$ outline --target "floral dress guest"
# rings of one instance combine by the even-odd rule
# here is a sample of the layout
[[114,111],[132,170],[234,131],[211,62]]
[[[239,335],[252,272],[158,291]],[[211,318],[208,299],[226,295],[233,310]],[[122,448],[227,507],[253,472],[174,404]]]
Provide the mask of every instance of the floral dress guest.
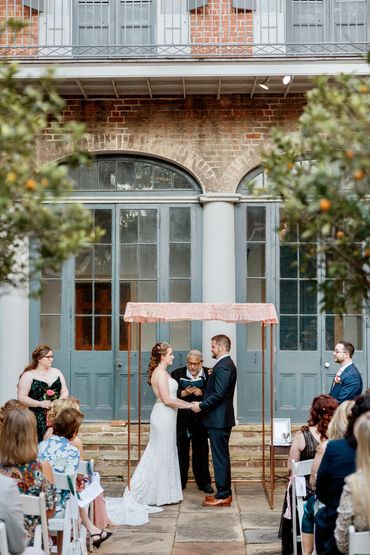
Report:
[[52,367],[53,358],[54,358],[51,348],[47,345],[38,345],[32,353],[32,360],[24,370],[20,377],[18,385],[18,399],[29,407],[34,412],[37,422],[37,430],[38,442],[42,441],[47,428],[47,414],[53,400],[59,398],[63,399],[68,397],[68,391],[64,376],[59,369]]
[[[0,473],[16,480],[21,494],[38,496],[42,491],[45,495],[47,514],[49,518],[54,514],[55,498],[55,490],[51,468],[48,463],[41,463],[37,458],[37,448],[36,423],[34,415],[28,410],[16,408],[6,414],[0,433]],[[27,534],[27,544],[32,546],[35,529],[40,522],[40,518],[36,516],[24,515],[24,523]]]
[[[53,435],[39,444],[39,459],[42,461],[48,461],[50,464],[54,473],[63,474],[75,475],[78,469],[80,458],[80,453],[78,449],[70,443],[69,439],[60,435],[53,434]],[[61,518],[64,516],[64,512],[67,500],[69,496],[69,492],[65,490],[61,490],[57,489],[56,504],[56,510],[55,514],[56,518]],[[79,412],[74,409],[66,409],[64,412],[68,411]],[[54,430],[58,433],[59,430]]]

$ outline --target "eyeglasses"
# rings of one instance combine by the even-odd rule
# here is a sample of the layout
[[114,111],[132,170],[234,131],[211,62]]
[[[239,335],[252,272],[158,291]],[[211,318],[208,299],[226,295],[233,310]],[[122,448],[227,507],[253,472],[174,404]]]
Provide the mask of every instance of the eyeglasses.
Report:
[[54,355],[45,355],[44,358],[53,359],[54,357]]

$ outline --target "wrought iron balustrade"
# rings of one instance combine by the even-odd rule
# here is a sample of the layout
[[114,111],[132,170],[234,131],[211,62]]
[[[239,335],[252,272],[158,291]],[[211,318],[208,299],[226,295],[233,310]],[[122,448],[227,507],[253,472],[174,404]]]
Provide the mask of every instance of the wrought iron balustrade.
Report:
[[[242,58],[325,56],[357,56],[366,52],[369,46],[370,24],[370,0],[0,0],[0,57],[95,59],[146,59],[176,58],[187,59],[237,57]],[[14,19],[25,23],[25,28],[15,29],[10,22]]]

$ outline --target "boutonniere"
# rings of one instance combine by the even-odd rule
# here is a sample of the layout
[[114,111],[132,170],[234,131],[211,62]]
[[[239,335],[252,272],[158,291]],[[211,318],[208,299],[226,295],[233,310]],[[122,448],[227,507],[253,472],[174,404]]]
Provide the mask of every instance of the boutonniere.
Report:
[[210,376],[211,376],[213,372],[213,369],[211,368],[209,368],[207,372],[209,377]]
[[341,382],[342,381],[340,376],[336,375],[334,378],[333,383],[336,384],[340,384]]

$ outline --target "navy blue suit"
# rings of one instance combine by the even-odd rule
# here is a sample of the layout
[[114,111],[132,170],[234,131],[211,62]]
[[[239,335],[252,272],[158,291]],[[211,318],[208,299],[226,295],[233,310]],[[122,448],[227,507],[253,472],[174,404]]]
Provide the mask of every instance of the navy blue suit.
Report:
[[340,376],[341,382],[338,384],[333,381],[330,391],[331,396],[337,399],[338,403],[341,403],[346,400],[351,400],[362,393],[363,384],[361,376],[356,366],[352,362],[352,364],[345,368],[345,369]]
[[224,499],[231,496],[231,472],[229,448],[229,441],[232,427],[235,423],[233,400],[237,374],[236,368],[230,356],[226,356],[216,363],[206,385],[202,402],[199,404],[203,415],[203,424],[208,430],[210,440],[217,492],[215,497],[219,499]]
[[356,451],[347,439],[329,441],[317,474],[316,489],[316,494],[318,498],[326,506],[319,510],[315,518],[315,542],[317,555],[342,555],[336,545],[334,534],[335,524],[337,516],[337,510],[340,500],[345,478],[351,473],[355,472],[355,457]]

